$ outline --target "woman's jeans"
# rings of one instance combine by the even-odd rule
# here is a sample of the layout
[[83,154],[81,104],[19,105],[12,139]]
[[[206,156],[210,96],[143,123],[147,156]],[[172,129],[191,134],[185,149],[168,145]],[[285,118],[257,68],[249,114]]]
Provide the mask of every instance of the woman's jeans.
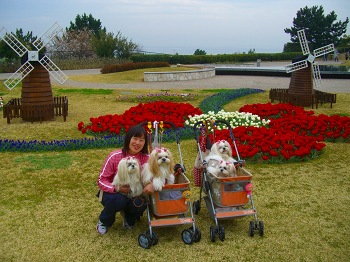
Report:
[[[133,226],[138,218],[139,219],[145,210],[147,206],[146,200],[141,196],[133,198],[129,198],[129,197],[123,194],[119,193],[111,193],[103,192],[103,196],[101,202],[104,207],[99,217],[100,221],[107,227],[111,227],[115,221],[117,212],[124,211],[125,219],[129,226]],[[102,193],[101,191],[98,195]]]

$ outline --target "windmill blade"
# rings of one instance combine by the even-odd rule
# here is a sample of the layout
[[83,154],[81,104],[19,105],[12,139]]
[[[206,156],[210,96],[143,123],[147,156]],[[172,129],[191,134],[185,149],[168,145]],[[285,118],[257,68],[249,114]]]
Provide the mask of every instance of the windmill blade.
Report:
[[308,66],[307,60],[303,60],[301,61],[300,61],[290,64],[286,66],[285,67],[287,73],[291,73],[291,72],[299,70],[305,68],[309,67]]
[[7,88],[11,90],[31,72],[34,68],[28,61],[22,65],[16,72],[7,79],[4,83]]
[[45,55],[44,57],[39,60],[40,64],[49,71],[52,76],[61,84],[63,84],[68,78],[52,61]]
[[8,33],[6,29],[3,27],[0,31],[0,38],[4,40],[21,58],[28,50],[12,33]]
[[314,56],[317,57],[322,56],[328,53],[333,52],[334,52],[334,44],[330,44],[325,46],[314,50]]
[[298,36],[301,47],[303,54],[304,55],[309,54],[310,52],[307,39],[306,40],[305,30],[303,29],[298,31],[297,32]]
[[321,86],[321,76],[319,67],[318,63],[314,63],[312,64],[313,76],[313,80],[314,88],[317,88]]
[[62,27],[56,22],[52,27],[48,30],[40,37],[36,39],[33,43],[33,44],[38,50],[39,51],[51,41],[59,32],[63,31]]

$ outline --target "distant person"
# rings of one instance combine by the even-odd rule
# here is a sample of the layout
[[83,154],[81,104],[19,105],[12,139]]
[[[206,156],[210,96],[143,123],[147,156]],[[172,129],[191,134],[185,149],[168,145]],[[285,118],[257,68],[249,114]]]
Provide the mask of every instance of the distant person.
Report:
[[348,60],[349,58],[349,52],[348,50],[345,54],[345,60]]
[[334,52],[334,61],[337,62],[339,61],[339,53],[337,49],[335,49]]
[[323,56],[323,61],[327,61],[328,56],[329,55],[325,54]]

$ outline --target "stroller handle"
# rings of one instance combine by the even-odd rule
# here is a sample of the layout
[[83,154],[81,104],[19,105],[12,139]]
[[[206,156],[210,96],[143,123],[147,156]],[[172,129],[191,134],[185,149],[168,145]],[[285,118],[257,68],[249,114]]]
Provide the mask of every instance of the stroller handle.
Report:
[[[176,125],[172,122],[168,121],[163,121],[163,124],[168,124],[176,131],[177,131]],[[179,137],[178,133],[179,132],[175,132],[175,137],[177,145],[178,144],[180,143],[179,141]],[[148,124],[149,121],[144,121],[138,124],[139,125],[143,126]]]
[[[230,123],[225,120],[221,119],[217,119],[216,118],[215,123],[220,123],[225,124],[229,131],[230,139],[231,137],[236,153],[238,158],[238,162],[240,165],[241,166],[244,160],[241,159],[239,154],[235,139]],[[199,134],[197,126],[200,124],[205,124],[208,122],[204,120],[202,121],[198,121],[194,126],[194,131],[196,136],[196,140],[198,144],[199,142]]]
[[225,120],[219,119],[218,119],[214,122],[217,123],[222,123],[226,125],[229,131],[230,136],[233,141],[235,141],[234,135],[232,129],[231,125],[230,124],[230,123]]
[[205,121],[199,121],[196,123],[195,124],[193,128],[195,135],[196,142],[199,143],[199,135],[197,127],[199,124],[204,124]]
[[[215,120],[215,123],[222,123],[226,125],[229,131],[231,139],[234,140],[234,137],[230,123],[225,120],[219,119]],[[195,124],[193,128],[196,136],[196,141],[199,142],[199,135],[197,126],[200,124],[206,124],[206,122],[204,119],[203,121],[199,121],[196,123]]]
[[[185,168],[183,161],[181,149],[179,137],[179,133],[177,129],[175,124],[173,122],[167,121],[163,121],[163,124],[168,124],[174,129],[175,133],[175,137],[178,149],[179,156],[180,158],[180,163],[183,171],[184,173],[186,169]],[[140,123],[138,124],[140,125],[147,125],[149,121],[145,121]]]

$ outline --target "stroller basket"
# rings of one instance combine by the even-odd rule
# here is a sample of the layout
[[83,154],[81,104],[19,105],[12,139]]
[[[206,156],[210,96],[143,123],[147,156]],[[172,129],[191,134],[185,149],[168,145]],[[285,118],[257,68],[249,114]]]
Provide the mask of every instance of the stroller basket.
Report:
[[176,215],[186,213],[187,209],[186,199],[183,196],[183,192],[190,189],[190,182],[186,176],[182,173],[176,177],[176,184],[168,184],[163,187],[162,192],[155,191],[150,197],[150,202],[153,214],[159,217],[163,216]]
[[224,207],[241,206],[246,204],[250,201],[245,190],[245,186],[252,181],[252,176],[249,172],[242,168],[237,168],[237,177],[228,177],[224,178],[218,177],[209,173],[206,174],[208,182],[211,188],[213,202],[220,207]]

